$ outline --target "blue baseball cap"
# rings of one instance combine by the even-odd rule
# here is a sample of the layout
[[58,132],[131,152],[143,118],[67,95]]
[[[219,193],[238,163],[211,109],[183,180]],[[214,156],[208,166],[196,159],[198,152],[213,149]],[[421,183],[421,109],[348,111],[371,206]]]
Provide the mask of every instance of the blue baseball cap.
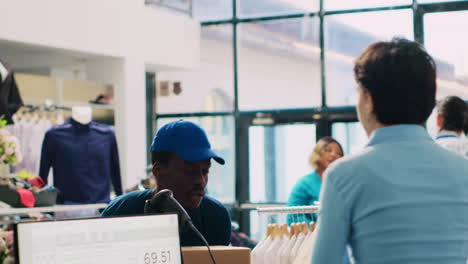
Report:
[[157,132],[153,140],[151,147],[151,152],[162,151],[166,151],[173,152],[184,160],[194,162],[211,159],[212,158],[221,165],[225,165],[225,160],[211,150],[211,146],[204,130],[196,124],[185,120],[179,120],[167,124],[161,127]]

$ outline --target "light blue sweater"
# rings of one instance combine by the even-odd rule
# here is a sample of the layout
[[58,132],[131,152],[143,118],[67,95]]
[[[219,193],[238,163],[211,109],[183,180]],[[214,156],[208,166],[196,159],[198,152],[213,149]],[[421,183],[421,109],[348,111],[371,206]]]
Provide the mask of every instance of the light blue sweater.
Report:
[[414,125],[398,125],[378,129],[373,133],[367,146],[358,154],[345,157],[332,164],[324,175],[324,184],[321,195],[321,210],[318,222],[317,239],[313,252],[312,264],[326,264],[341,263],[342,253],[348,243],[351,247],[355,258],[358,264],[410,264],[421,263],[466,264],[468,259],[468,160],[439,146],[432,140],[423,127]]

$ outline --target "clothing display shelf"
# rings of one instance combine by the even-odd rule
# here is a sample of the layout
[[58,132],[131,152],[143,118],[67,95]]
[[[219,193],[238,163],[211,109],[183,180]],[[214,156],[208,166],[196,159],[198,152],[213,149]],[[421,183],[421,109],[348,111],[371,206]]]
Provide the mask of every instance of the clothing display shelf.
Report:
[[[115,125],[115,120],[114,89],[113,85],[85,80],[67,80],[46,76],[24,73],[15,73],[15,79],[24,103],[30,105],[37,105],[39,106],[51,104],[64,107],[71,108],[75,106],[86,106],[92,109],[93,120],[102,123],[110,125]],[[98,102],[98,97],[108,97],[107,102]],[[67,119],[71,113],[65,112],[65,118]]]
[[108,205],[105,203],[100,203],[98,204],[93,204],[71,205],[58,205],[45,207],[25,208],[6,208],[0,209],[0,216],[9,216],[16,215],[33,213],[54,212],[63,212],[68,211],[81,210],[96,209],[96,210],[105,208]]
[[275,207],[259,207],[256,209],[258,214],[268,215],[271,214],[301,214],[318,213],[319,211],[319,205],[314,205],[310,206],[305,206]]

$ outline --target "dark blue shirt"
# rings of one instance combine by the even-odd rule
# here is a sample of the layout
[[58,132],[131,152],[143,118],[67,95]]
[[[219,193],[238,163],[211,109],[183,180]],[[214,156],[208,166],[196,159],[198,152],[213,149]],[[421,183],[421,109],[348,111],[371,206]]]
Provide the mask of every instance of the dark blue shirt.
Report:
[[[203,235],[210,245],[229,245],[231,232],[231,223],[229,214],[226,208],[218,201],[205,195],[200,205],[196,210],[188,211],[194,225]],[[149,189],[142,191],[134,191],[118,197],[112,201],[102,213],[101,216],[119,216],[144,215],[144,209],[145,201],[151,198],[153,189]],[[184,233],[180,234],[181,246],[204,246],[202,240],[191,230]]]
[[115,191],[117,195],[122,194],[119,160],[116,140],[114,131],[107,125],[91,122],[86,125],[81,124],[70,118],[70,121],[58,126],[56,126],[48,130],[43,141],[39,175],[46,183],[51,166],[53,168],[54,184],[60,192],[57,199],[57,204],[76,204],[99,203],[106,203],[110,201],[110,182],[112,182]]

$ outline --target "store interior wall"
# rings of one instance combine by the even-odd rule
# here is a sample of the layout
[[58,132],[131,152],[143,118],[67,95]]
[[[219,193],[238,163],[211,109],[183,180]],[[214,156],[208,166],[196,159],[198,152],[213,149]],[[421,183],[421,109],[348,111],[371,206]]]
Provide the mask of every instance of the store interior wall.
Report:
[[190,17],[145,5],[143,1],[122,1],[100,0],[69,1],[51,0],[32,1],[20,0],[16,1],[0,0],[3,21],[12,21],[0,29],[0,57],[18,71],[67,79],[84,79],[112,85],[115,92],[115,125],[120,155],[124,189],[134,185],[146,174],[146,126],[145,71],[149,68],[154,71],[167,70],[186,70],[198,67],[200,58],[200,24]]

